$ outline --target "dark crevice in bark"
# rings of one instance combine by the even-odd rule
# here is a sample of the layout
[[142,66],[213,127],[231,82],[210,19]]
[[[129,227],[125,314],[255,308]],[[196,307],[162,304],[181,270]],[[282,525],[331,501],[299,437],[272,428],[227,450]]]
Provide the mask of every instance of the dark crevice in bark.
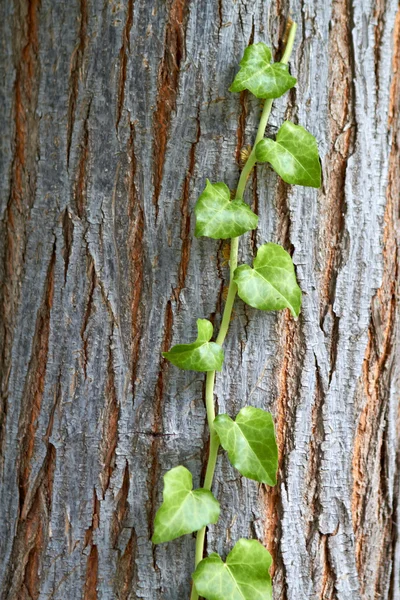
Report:
[[[226,300],[229,286],[225,284],[228,274],[230,255],[230,249],[231,247],[230,240],[219,240],[218,247],[216,254],[216,268],[220,285],[217,297],[217,300],[214,313],[210,316],[213,326],[215,322],[215,316],[223,311],[223,305]],[[226,273],[226,277],[224,274],[224,269]]]
[[62,219],[62,230],[63,234],[64,246],[62,250],[62,254],[64,259],[64,285],[66,284],[68,271],[72,249],[73,242],[74,226],[69,210],[66,208],[63,214]]
[[277,364],[277,377],[278,395],[274,404],[275,428],[279,459],[278,468],[278,481],[276,486],[266,490],[264,503],[265,507],[266,521],[264,543],[271,553],[274,563],[272,571],[280,580],[284,579],[285,568],[279,544],[281,538],[283,507],[280,492],[281,485],[286,475],[287,461],[292,449],[293,439],[289,432],[294,430],[296,421],[296,399],[300,396],[299,389],[301,378],[301,371],[304,355],[304,346],[302,316],[296,323],[286,309],[278,318],[278,334],[281,341],[280,354]]
[[325,399],[325,393],[322,379],[316,356],[315,358],[316,381],[315,394],[315,401],[312,410],[312,427],[309,451],[309,455],[308,468],[306,476],[307,486],[306,484],[307,501],[311,508],[311,513],[313,517],[309,524],[306,540],[306,545],[310,547],[316,534],[319,529],[319,518],[322,512],[322,506],[319,498],[320,486],[320,470],[322,462],[322,455],[321,446],[325,438],[323,422],[323,410]]
[[218,33],[219,35],[221,28],[222,30],[223,22],[223,0],[218,0]]
[[129,505],[128,498],[130,486],[130,474],[128,462],[126,461],[122,485],[117,495],[116,508],[113,514],[111,524],[111,542],[113,548],[117,548],[119,537],[124,526],[124,523],[129,513]]
[[135,153],[135,131],[134,124],[130,123],[130,134],[128,144],[128,155],[130,159],[130,168],[127,174],[128,179],[127,183],[129,203],[129,220],[130,224],[128,241],[129,247],[132,286],[131,305],[132,341],[132,382],[133,398],[135,394],[136,378],[140,353],[140,344],[143,328],[141,303],[143,284],[144,250],[144,212],[138,192],[135,181],[137,173],[137,161]]
[[128,600],[137,597],[137,567],[136,563],[137,553],[137,536],[134,528],[132,528],[132,532],[124,551],[118,560],[116,575],[116,598],[119,600]]
[[288,198],[291,186],[283,181],[281,178],[277,178],[275,201],[278,219],[277,237],[282,246],[291,254],[293,254],[294,248],[293,244],[291,243],[290,234],[291,223],[289,203],[288,202]]
[[[397,493],[399,472],[397,463],[395,472],[390,478],[389,455],[394,450],[387,447],[389,408],[391,398],[390,383],[395,369],[398,342],[395,336],[398,330],[399,254],[399,240],[398,217],[400,213],[400,171],[398,159],[398,135],[400,92],[400,12],[398,12],[394,33],[395,44],[393,49],[392,68],[394,75],[391,85],[388,127],[393,136],[389,159],[388,182],[386,193],[385,226],[383,244],[383,275],[382,282],[371,303],[371,317],[361,383],[361,403],[354,442],[352,514],[356,543],[356,560],[360,581],[361,592],[365,593],[373,586],[377,597],[390,597],[394,579],[388,567],[393,561],[395,550],[394,540],[397,536],[398,527],[393,517],[396,513]],[[374,548],[375,571],[371,573],[371,544]],[[374,522],[370,521],[373,510]],[[392,489],[387,486],[391,481]],[[393,494],[393,502],[389,501]]]
[[[24,526],[19,529],[20,538],[18,540],[21,544],[21,550],[27,548],[29,551],[26,561],[20,592],[15,596],[11,595],[8,597],[20,597],[26,591],[30,600],[37,600],[40,594],[41,570],[42,558],[46,552],[48,541],[48,532],[52,503],[52,493],[56,456],[56,448],[49,442],[46,456],[38,478],[41,481],[29,512],[26,516]],[[23,556],[22,551],[18,558],[19,561]]]
[[189,162],[186,176],[184,181],[180,208],[181,216],[181,226],[180,237],[182,242],[181,251],[181,256],[178,271],[178,282],[173,291],[173,297],[180,308],[180,294],[185,285],[190,256],[191,240],[191,234],[190,227],[191,223],[189,206],[190,186],[194,173],[196,161],[196,148],[201,136],[200,121],[200,112],[198,107],[196,120],[197,126],[196,137],[190,148],[189,157]]
[[56,258],[56,246],[54,242],[46,279],[41,307],[38,312],[30,362],[28,368],[21,409],[21,420],[19,426],[21,445],[19,468],[19,487],[20,517],[24,520],[30,508],[31,496],[32,492],[29,493],[29,488],[33,488],[30,480],[31,464],[36,439],[36,435],[45,385],[48,355],[50,328],[50,321],[54,290],[54,273]]
[[176,108],[176,102],[178,91],[181,64],[185,57],[185,45],[186,25],[188,13],[188,5],[187,0],[171,0],[169,6],[168,21],[166,27],[164,44],[165,52],[160,64],[158,75],[158,87],[156,108],[153,121],[154,137],[154,171],[153,175],[154,187],[153,201],[155,206],[156,220],[158,215],[158,204],[160,195],[166,154],[172,115]]
[[47,452],[42,465],[36,477],[33,495],[28,507],[18,520],[15,533],[9,571],[6,578],[3,582],[3,600],[10,600],[27,597],[31,600],[38,600],[40,592],[42,562],[47,548],[52,507],[52,496],[56,457],[56,449],[51,443],[47,443]]
[[125,89],[128,57],[130,53],[130,34],[133,23],[133,18],[134,0],[128,0],[126,12],[127,13],[126,20],[122,35],[122,44],[119,57],[120,63],[119,75],[117,91],[116,122],[116,129],[118,129],[121,118],[124,105]]
[[[153,535],[153,526],[157,503],[160,474],[160,440],[163,438],[159,436],[154,436],[151,441],[149,452],[151,463],[149,471],[148,486],[148,494],[149,498],[147,510],[148,514],[149,538]],[[162,358],[160,364],[159,372],[154,394],[153,409],[153,431],[157,434],[161,432],[162,428],[162,406],[164,390],[164,379],[167,366],[167,361]],[[166,305],[164,317],[163,330],[163,338],[161,346],[161,351],[166,351],[170,348],[172,336],[173,322],[173,313],[171,300],[169,300]],[[154,556],[154,568],[157,569]]]
[[74,202],[77,215],[81,220],[84,216],[87,199],[88,177],[89,147],[90,140],[89,129],[89,120],[91,105],[91,100],[88,101],[86,116],[83,123],[83,130],[80,155],[78,159],[78,164],[76,178],[74,186]]
[[321,535],[321,555],[323,566],[320,598],[322,600],[336,600],[337,596],[335,585],[337,576],[330,557],[329,543],[330,533],[325,535]]
[[[329,380],[331,381],[336,368],[340,321],[333,308],[335,300],[337,277],[344,261],[345,252],[343,246],[346,242],[346,205],[345,186],[348,160],[354,151],[356,140],[355,93],[353,81],[355,76],[354,69],[354,53],[351,29],[352,23],[350,0],[341,0],[333,6],[332,19],[332,28],[330,33],[331,59],[329,67],[330,92],[329,97],[330,117],[329,121],[330,137],[330,149],[325,162],[324,196],[326,220],[322,229],[325,251],[325,260],[321,299],[321,326],[328,340],[330,356],[330,365]],[[335,93],[340,85],[341,95]]]
[[[259,215],[259,208],[258,183],[258,173],[256,167],[253,172],[252,191],[252,203],[251,208],[255,214]],[[253,260],[257,253],[257,229],[253,229],[250,233],[250,238]]]
[[[386,4],[386,0],[376,0],[374,15],[374,19],[375,23],[374,28],[375,37],[374,44],[374,66],[376,86],[377,96],[379,95],[380,83],[380,79],[379,72],[382,58],[381,55],[381,46],[383,41],[383,37],[385,26],[385,16],[387,8]],[[378,104],[378,101],[375,103]]]
[[114,332],[114,325],[110,337],[108,356],[107,377],[105,391],[105,406],[103,416],[103,433],[101,441],[101,451],[103,463],[103,470],[100,476],[102,484],[102,488],[103,500],[109,487],[111,478],[115,465],[115,455],[118,442],[118,425],[120,409],[115,384],[115,377],[113,361],[112,344]]
[[80,0],[79,31],[77,44],[72,54],[70,62],[69,96],[67,120],[67,169],[69,166],[73,131],[75,122],[79,88],[79,82],[82,80],[84,68],[84,60],[88,39],[87,31],[88,27],[88,0]]
[[90,550],[87,559],[85,580],[83,590],[83,600],[97,600],[98,596],[97,592],[98,576],[98,552],[97,545],[94,541],[94,532],[99,528],[100,522],[100,501],[94,488],[93,493],[93,503],[92,522],[88,529],[86,530],[84,542],[84,549],[90,546]]
[[[392,526],[391,535],[391,544],[389,556],[395,557],[399,542],[399,529],[398,516],[400,512],[399,508],[400,498],[399,494],[395,494],[394,499],[391,518]],[[398,581],[398,573],[396,573],[395,568],[392,568],[390,576],[388,595],[388,600],[396,600],[398,593],[398,587],[396,587],[396,581]],[[396,472],[394,480],[394,490],[398,490],[400,487],[400,450],[398,449],[396,453]],[[387,560],[382,568],[387,568]],[[398,414],[398,421],[400,421],[400,414]]]
[[238,118],[237,135],[237,142],[235,156],[236,154],[236,160],[238,164],[242,169],[244,165],[242,157],[242,150],[244,146],[245,140],[245,132],[247,112],[247,93],[248,92],[244,91],[239,94],[239,100],[240,110]]
[[98,596],[97,591],[98,574],[99,562],[97,545],[93,544],[91,547],[90,553],[87,562],[86,578],[85,581],[83,595],[83,600],[97,600]]
[[98,280],[96,275],[94,262],[90,253],[87,257],[87,266],[88,294],[86,304],[85,302],[86,307],[80,331],[80,335],[82,340],[82,365],[85,380],[87,377],[87,368],[89,357],[88,335],[87,330],[90,318],[94,309],[94,295],[95,289],[98,283]]
[[20,299],[21,285],[25,270],[25,251],[27,240],[27,222],[35,199],[38,145],[38,125],[39,121],[37,110],[40,64],[39,59],[38,22],[40,6],[40,0],[20,0],[15,2],[15,29],[13,39],[15,62],[15,75],[13,109],[14,129],[13,151],[11,169],[10,192],[4,217],[4,244],[2,273],[4,277],[0,287],[0,313],[2,317],[0,332],[0,466],[2,468],[8,400],[8,387],[11,364],[11,354],[17,313]]

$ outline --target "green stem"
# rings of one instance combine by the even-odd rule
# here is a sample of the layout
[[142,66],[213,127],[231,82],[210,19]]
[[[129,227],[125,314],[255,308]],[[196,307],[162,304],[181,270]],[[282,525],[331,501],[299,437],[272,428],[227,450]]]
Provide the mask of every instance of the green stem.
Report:
[[267,99],[264,104],[264,105],[257,133],[254,145],[250,154],[242,171],[236,191],[236,199],[242,199],[248,178],[256,162],[255,150],[258,143],[264,136],[265,131],[272,107],[273,99]]
[[[210,441],[209,454],[203,488],[211,490],[217,459],[219,447],[219,439],[213,424],[215,417],[214,394],[215,371],[209,371],[206,376],[206,404],[207,418],[210,434]],[[216,341],[221,346],[224,342],[229,328],[237,287],[233,280],[234,272],[237,266],[238,259],[239,237],[231,238],[230,259],[230,280],[227,298],[224,309],[219,332]],[[263,139],[274,99],[267,99],[264,104],[254,145],[240,176],[235,197],[242,200],[248,178],[256,162],[255,149],[259,141]],[[195,568],[203,558],[206,527],[196,532]],[[297,25],[292,21],[283,57],[280,62],[287,64],[292,51]],[[198,600],[198,594],[193,584],[190,600]]]
[[290,28],[288,36],[285,47],[285,50],[280,62],[284,64],[287,64],[290,58],[293,48],[294,41],[297,29],[297,24],[291,20],[290,24]]

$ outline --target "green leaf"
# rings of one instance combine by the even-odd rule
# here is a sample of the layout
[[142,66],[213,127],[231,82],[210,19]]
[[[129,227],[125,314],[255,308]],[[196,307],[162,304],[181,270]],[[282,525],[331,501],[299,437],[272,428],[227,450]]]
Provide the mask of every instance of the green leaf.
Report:
[[270,413],[258,408],[248,406],[241,409],[234,422],[227,414],[218,415],[214,421],[214,426],[222,446],[228,453],[229,458],[234,467],[238,469],[243,476],[272,486],[276,485],[276,476],[278,465],[278,451],[275,436],[273,419]]
[[232,92],[239,92],[246,89],[253,93],[258,98],[275,98],[279,97],[296,84],[296,78],[292,77],[289,73],[287,65],[278,62],[271,64],[271,51],[264,43],[260,42],[249,46],[245,49],[244,55],[240,63],[240,69],[229,89]]
[[197,319],[198,337],[194,343],[186,344],[180,344],[173,346],[169,352],[163,352],[163,356],[167,359],[174,365],[185,370],[191,370],[200,372],[209,371],[221,371],[224,358],[224,352],[220,345],[209,341],[213,334],[213,327],[210,321],[203,319]]
[[299,315],[301,303],[301,291],[297,283],[293,262],[289,254],[279,245],[272,243],[267,243],[260,247],[254,262],[254,269],[245,264],[237,268],[234,274],[234,280],[238,287],[238,295],[245,302],[251,306],[263,310],[280,310],[288,307],[295,318]]
[[153,543],[157,544],[169,541],[186,534],[196,531],[209,524],[217,522],[220,511],[220,505],[211,492],[200,488],[193,491],[192,476],[189,470],[182,466],[178,466],[167,472],[164,476],[163,502],[155,517]]
[[205,236],[216,239],[226,239],[239,236],[246,232],[256,228],[258,223],[258,216],[253,213],[247,204],[240,200],[235,200],[231,201],[229,188],[223,183],[212,184],[207,178],[205,189],[198,199],[195,208],[196,222],[195,237]]
[[319,160],[317,143],[315,137],[302,127],[287,121],[280,128],[276,137],[276,141],[269,139],[264,139],[259,142],[256,147],[256,157],[259,162],[269,162],[281,178],[287,183],[313,187],[318,188],[321,186],[321,168]]
[[228,555],[225,564],[218,555],[214,553],[199,563],[193,575],[194,584],[199,595],[209,600],[272,600],[272,586],[269,571],[272,564],[271,554],[256,540],[240,539]]

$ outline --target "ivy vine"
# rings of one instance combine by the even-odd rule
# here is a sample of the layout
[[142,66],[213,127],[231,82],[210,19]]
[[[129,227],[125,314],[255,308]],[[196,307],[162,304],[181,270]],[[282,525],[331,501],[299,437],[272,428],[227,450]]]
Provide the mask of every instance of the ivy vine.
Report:
[[286,183],[319,188],[321,184],[321,167],[315,138],[301,126],[285,120],[274,139],[263,139],[273,100],[281,96],[296,84],[296,79],[290,75],[288,67],[296,31],[296,24],[290,20],[285,51],[280,62],[271,63],[271,50],[262,42],[248,46],[240,63],[240,68],[230,88],[231,92],[249,91],[264,102],[255,142],[241,173],[234,199],[225,183],[212,183],[206,179],[206,187],[198,199],[195,208],[196,223],[195,235],[219,239],[231,239],[230,256],[230,282],[219,333],[213,342],[213,325],[206,319],[197,319],[198,336],[194,342],[176,345],[162,355],[180,369],[206,372],[206,407],[210,438],[209,455],[203,487],[193,490],[191,473],[183,466],[174,467],[164,475],[163,503],[155,516],[153,544],[167,542],[186,534],[197,532],[191,600],[196,600],[201,596],[208,600],[272,600],[272,584],[269,571],[273,560],[269,553],[257,540],[240,539],[229,553],[225,562],[215,553],[203,559],[206,526],[217,522],[221,507],[211,491],[218,452],[220,445],[226,451],[232,464],[243,476],[270,486],[275,486],[278,466],[278,455],[273,418],[269,412],[249,406],[242,408],[234,420],[228,414],[215,415],[214,398],[215,373],[223,368],[224,357],[223,344],[227,334],[236,293],[248,305],[265,311],[289,309],[294,318],[298,317],[301,306],[301,291],[298,285],[291,256],[280,246],[273,243],[266,243],[259,248],[252,267],[248,265],[237,266],[239,236],[257,227],[258,218],[243,200],[246,182],[256,162],[268,162]]

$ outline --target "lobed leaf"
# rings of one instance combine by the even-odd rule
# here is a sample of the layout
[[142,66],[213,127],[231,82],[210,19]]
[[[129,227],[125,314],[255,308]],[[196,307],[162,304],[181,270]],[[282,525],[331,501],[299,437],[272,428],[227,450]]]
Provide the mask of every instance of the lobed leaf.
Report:
[[195,208],[196,221],[195,234],[196,237],[205,236],[215,239],[226,239],[239,236],[246,232],[256,228],[258,223],[258,216],[253,213],[247,204],[240,200],[235,200],[231,201],[229,188],[223,183],[212,184],[207,178],[205,189],[198,199]]
[[247,265],[238,266],[234,274],[234,280],[238,287],[238,295],[245,302],[251,306],[263,310],[280,310],[288,307],[295,318],[299,315],[301,304],[301,291],[297,283],[293,262],[289,254],[279,245],[272,243],[267,243],[260,247],[255,258],[253,269]]
[[259,162],[269,162],[281,178],[287,183],[313,187],[317,188],[321,186],[321,168],[319,159],[317,143],[315,137],[302,127],[287,121],[280,128],[276,137],[276,141],[269,139],[264,139],[259,142],[256,147],[256,157]]
[[198,336],[195,342],[188,344],[179,344],[174,346],[167,352],[163,352],[163,356],[174,365],[184,370],[192,370],[200,372],[209,371],[220,371],[224,360],[224,352],[220,345],[209,341],[213,334],[213,327],[210,321],[203,319],[197,319]]
[[275,436],[274,423],[270,413],[258,408],[248,406],[241,409],[234,422],[227,414],[218,415],[214,421],[214,426],[222,446],[227,452],[232,464],[243,476],[272,486],[276,485],[276,476],[278,465],[278,451]]
[[156,514],[152,542],[157,544],[169,541],[186,534],[194,532],[209,524],[217,522],[220,511],[220,505],[211,492],[202,488],[193,490],[192,477],[191,473],[184,466],[178,466],[167,472],[164,476],[163,502]]
[[225,564],[218,555],[214,553],[199,563],[193,575],[194,584],[199,595],[209,600],[272,600],[272,586],[269,571],[272,564],[272,558],[268,551],[256,540],[240,539],[228,555]]
[[239,92],[246,89],[253,93],[258,98],[278,98],[291,88],[296,84],[296,79],[290,75],[287,65],[278,62],[271,64],[271,51],[264,43],[260,42],[246,47],[242,60],[240,62],[240,69],[229,89],[232,92]]

